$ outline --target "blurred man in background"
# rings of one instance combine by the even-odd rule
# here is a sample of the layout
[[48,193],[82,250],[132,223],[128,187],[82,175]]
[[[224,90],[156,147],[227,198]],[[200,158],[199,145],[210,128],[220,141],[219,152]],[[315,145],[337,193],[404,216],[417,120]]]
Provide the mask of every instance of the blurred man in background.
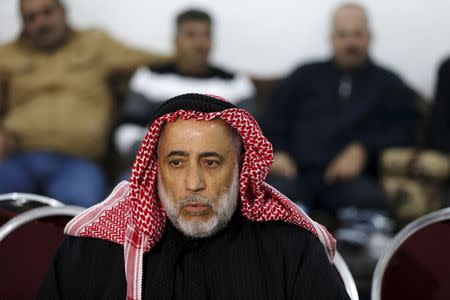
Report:
[[428,135],[429,137],[429,146],[434,149],[450,155],[450,57],[443,62],[441,64],[438,71],[437,81],[435,95],[432,112],[430,119],[430,126]]
[[21,0],[19,5],[24,29],[16,40],[0,47],[0,58],[1,104],[3,113],[0,119],[0,193],[17,192],[39,192],[67,203],[85,206],[92,205],[103,198],[105,190],[105,177],[102,170],[95,161],[101,159],[105,153],[112,120],[113,105],[107,83],[112,75],[131,73],[140,65],[160,60],[160,56],[128,48],[112,39],[101,31],[79,31],[70,27],[67,22],[66,10],[59,0]]
[[271,99],[263,127],[266,133],[273,142],[276,151],[269,181],[297,201],[313,209],[322,209],[334,214],[338,208],[352,206],[363,208],[384,208],[385,200],[369,170],[376,165],[379,154],[386,148],[397,145],[414,145],[415,139],[416,113],[413,94],[397,75],[375,64],[370,58],[368,53],[371,37],[367,14],[362,6],[351,4],[344,4],[335,11],[332,20],[331,41],[334,53],[332,58],[326,61],[307,64],[298,68],[282,82]]
[[[174,40],[175,52],[175,61],[159,65],[149,66],[144,66],[138,69],[131,79],[130,92],[127,98],[124,109],[123,123],[116,131],[115,139],[118,151],[130,166],[130,161],[135,155],[137,148],[145,134],[148,118],[163,101],[178,94],[193,92],[208,94],[222,95],[233,103],[252,113],[255,112],[254,104],[255,89],[249,77],[242,74],[230,72],[214,65],[210,61],[210,56],[213,43],[212,32],[213,21],[209,14],[201,10],[190,9],[181,12],[176,19],[176,28]],[[120,177],[129,180],[129,170]]]
[[[432,111],[430,118],[430,125],[428,134],[429,140],[428,139],[430,149],[439,151],[450,159],[450,58],[448,58],[439,66],[436,88]],[[447,175],[446,181],[447,183],[447,192],[448,196],[446,206],[450,205],[450,191],[448,185],[449,176]]]

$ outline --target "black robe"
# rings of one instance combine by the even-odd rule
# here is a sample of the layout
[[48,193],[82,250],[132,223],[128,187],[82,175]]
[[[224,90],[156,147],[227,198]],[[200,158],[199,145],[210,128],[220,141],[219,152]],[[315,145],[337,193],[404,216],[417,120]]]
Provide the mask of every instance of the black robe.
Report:
[[[328,299],[349,299],[342,281],[334,268],[329,262],[322,245],[319,240],[306,230],[283,222],[250,222],[239,214],[235,215],[226,228],[213,237],[195,240],[186,238],[167,221],[163,237],[154,248],[144,255],[143,264],[143,299]],[[126,299],[126,283],[124,270],[123,247],[112,242],[90,238],[67,237],[55,254],[37,299]]]

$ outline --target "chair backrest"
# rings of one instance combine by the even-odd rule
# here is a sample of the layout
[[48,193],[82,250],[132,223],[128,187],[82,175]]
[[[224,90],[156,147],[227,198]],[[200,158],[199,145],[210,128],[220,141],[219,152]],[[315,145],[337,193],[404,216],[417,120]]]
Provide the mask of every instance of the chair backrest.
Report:
[[355,282],[353,277],[346,263],[340,254],[336,251],[333,263],[341,278],[342,279],[345,286],[347,292],[351,299],[352,300],[359,300],[359,298]]
[[45,206],[60,207],[64,205],[64,204],[54,199],[47,197],[39,195],[27,193],[8,193],[6,194],[0,194],[0,225],[1,225],[13,217],[20,213],[39,207]]
[[29,202],[42,204],[42,206],[47,206],[60,207],[64,205],[63,203],[55,199],[48,197],[35,194],[27,193],[9,193],[5,194],[0,194],[0,201],[3,204],[7,202],[15,202],[15,206],[19,206],[24,205]]
[[407,300],[424,299],[435,300],[450,299],[450,207],[426,215],[410,223],[395,236],[379,260],[375,269],[372,285],[372,300],[409,299]]
[[84,208],[73,206],[68,206],[56,207],[46,206],[30,210],[16,216],[8,221],[0,227],[0,298],[5,299],[35,299],[36,295],[49,264],[51,258],[55,250],[64,238],[63,230],[66,223],[76,215],[83,211]]

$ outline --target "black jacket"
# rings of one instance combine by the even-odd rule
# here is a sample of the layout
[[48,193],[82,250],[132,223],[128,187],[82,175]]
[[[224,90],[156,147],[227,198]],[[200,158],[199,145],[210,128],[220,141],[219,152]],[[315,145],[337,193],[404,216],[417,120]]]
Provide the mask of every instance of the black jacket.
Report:
[[374,162],[383,149],[393,146],[413,146],[416,142],[416,129],[417,111],[412,91],[394,74],[376,65],[370,61],[358,70],[348,73],[339,69],[333,60],[301,66],[284,80],[272,96],[262,125],[264,132],[273,143],[276,150],[284,150],[296,159],[301,170],[322,169],[347,145],[352,142],[361,142],[368,152],[370,161]]
[[[191,240],[186,238],[168,222],[162,240],[149,252],[144,255],[143,299],[324,299],[349,299],[342,281],[334,268],[329,262],[322,245],[310,232],[290,224],[278,222],[251,222],[236,213],[229,225],[215,236],[199,240]],[[117,244],[97,239],[68,237],[57,251],[41,289],[39,299],[125,299],[126,289],[123,260],[123,248]]]

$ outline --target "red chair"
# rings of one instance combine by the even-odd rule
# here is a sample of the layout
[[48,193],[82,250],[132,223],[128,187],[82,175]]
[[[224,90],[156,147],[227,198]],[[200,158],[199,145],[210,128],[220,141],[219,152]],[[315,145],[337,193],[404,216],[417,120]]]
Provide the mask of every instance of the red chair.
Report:
[[0,227],[0,298],[3,299],[35,299],[38,290],[44,277],[53,253],[64,237],[63,230],[66,223],[72,218],[84,210],[84,208],[73,206],[69,206],[55,207],[47,206],[37,208],[24,212],[9,220]]
[[372,289],[372,300],[389,300],[393,299],[424,300],[450,300],[450,207],[428,214],[412,222],[397,234],[378,262],[374,273]]

